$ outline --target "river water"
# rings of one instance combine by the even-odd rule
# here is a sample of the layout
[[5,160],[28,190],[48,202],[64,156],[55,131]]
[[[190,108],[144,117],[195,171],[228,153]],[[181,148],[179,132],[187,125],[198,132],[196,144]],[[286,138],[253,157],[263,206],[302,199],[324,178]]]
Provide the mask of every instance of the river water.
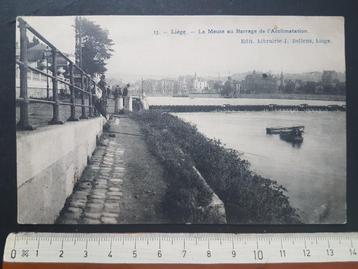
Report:
[[[250,162],[252,170],[261,175],[275,180],[286,188],[292,205],[299,209],[300,215],[304,223],[345,223],[346,219],[346,112],[299,112],[277,111],[275,112],[209,112],[187,113],[175,113],[182,119],[196,125],[199,131],[211,138],[219,139],[229,148],[235,149],[242,153],[242,157]],[[295,126],[296,125],[305,125],[304,142],[298,147],[280,139],[278,135],[266,135],[265,127]],[[303,103],[316,104],[345,104],[341,102],[255,99],[225,99],[225,103],[245,104],[249,102],[253,104],[271,103],[280,104],[299,104]],[[162,102],[166,99],[169,104],[179,104],[197,101],[196,104],[209,104],[202,100],[190,99],[186,102],[177,98],[153,98],[150,104]],[[208,102],[217,104],[224,101],[211,98]]]

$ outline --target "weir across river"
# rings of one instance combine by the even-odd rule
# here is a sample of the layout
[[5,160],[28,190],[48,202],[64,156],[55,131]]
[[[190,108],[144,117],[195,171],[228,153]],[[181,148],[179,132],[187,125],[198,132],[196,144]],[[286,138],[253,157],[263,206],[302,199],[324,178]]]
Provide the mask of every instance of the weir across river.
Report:
[[227,111],[346,111],[346,105],[310,105],[306,104],[296,105],[279,105],[275,104],[261,105],[237,105],[225,104],[223,105],[150,105],[148,109],[155,110],[160,110],[168,112],[204,112]]

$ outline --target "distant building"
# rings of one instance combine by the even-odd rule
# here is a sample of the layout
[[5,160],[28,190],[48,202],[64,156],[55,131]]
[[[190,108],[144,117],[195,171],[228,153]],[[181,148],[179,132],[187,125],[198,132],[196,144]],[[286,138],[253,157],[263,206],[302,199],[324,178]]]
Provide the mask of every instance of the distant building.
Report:
[[245,93],[273,93],[278,92],[279,84],[278,79],[273,76],[272,74],[262,73],[258,73],[254,71],[253,72],[252,74],[248,74],[242,82],[242,92]]
[[229,76],[227,80],[225,82],[221,90],[221,95],[228,97],[238,97],[240,93],[241,88],[241,84],[237,80],[233,80],[231,76]]
[[224,85],[223,81],[219,80],[208,80],[207,82],[208,88],[208,92],[213,93],[217,93],[219,94],[222,90],[224,86]]
[[189,92],[188,85],[188,79],[184,76],[179,76],[174,86],[173,96],[188,96]]
[[[48,50],[47,46],[42,43],[37,43],[32,46],[28,48],[27,54],[28,66],[38,69],[52,76],[51,65],[52,67],[52,58],[50,53],[46,54]],[[52,79],[47,77],[41,73],[28,69],[28,97],[41,98],[52,97]],[[59,54],[56,58],[57,68],[57,74],[59,78],[68,82],[70,81],[64,75],[68,68],[66,60],[62,57]],[[20,95],[20,70],[18,65],[16,65],[16,96],[19,97]],[[58,89],[60,93],[69,93],[69,87],[65,84],[58,82]],[[20,48],[18,43],[16,41],[16,59],[20,59]],[[67,58],[70,55],[66,54]]]
[[190,89],[191,89],[192,92],[200,93],[209,88],[208,87],[207,81],[202,79],[198,77],[196,73],[195,74],[192,80]]

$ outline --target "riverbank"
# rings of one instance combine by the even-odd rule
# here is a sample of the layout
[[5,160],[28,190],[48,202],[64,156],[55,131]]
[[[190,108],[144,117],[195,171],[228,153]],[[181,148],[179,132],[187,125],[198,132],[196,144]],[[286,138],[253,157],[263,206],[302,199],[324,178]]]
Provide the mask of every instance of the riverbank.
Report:
[[[292,206],[298,209],[302,222],[306,224],[341,223],[345,222],[346,156],[346,112],[315,112],[281,111],[244,112],[215,112],[173,113],[179,118],[197,127],[198,131],[209,138],[218,139],[228,148],[238,150],[242,157],[249,161],[251,169],[260,175],[275,180],[287,189],[290,202]],[[287,126],[294,126],[301,125],[305,126],[305,130],[303,143],[297,146],[280,139],[279,135],[266,135],[266,127]]]
[[296,209],[291,206],[285,188],[274,181],[256,174],[251,171],[249,163],[241,158],[237,151],[224,148],[220,141],[209,139],[197,131],[195,127],[170,114],[151,111],[131,115],[134,119],[140,123],[147,144],[151,152],[157,157],[164,167],[168,184],[168,190],[163,202],[167,212],[176,222],[193,223],[200,223],[205,216],[202,209],[210,202],[210,193],[198,179],[192,168],[194,167],[201,175],[209,186],[223,202],[225,206],[227,223],[264,224],[292,224],[301,222]]

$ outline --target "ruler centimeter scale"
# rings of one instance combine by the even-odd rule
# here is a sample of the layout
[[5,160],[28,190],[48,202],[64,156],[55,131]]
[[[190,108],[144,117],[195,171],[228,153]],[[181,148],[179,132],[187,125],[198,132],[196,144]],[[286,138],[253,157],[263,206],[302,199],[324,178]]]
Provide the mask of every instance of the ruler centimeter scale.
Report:
[[13,233],[7,237],[3,260],[5,264],[28,263],[70,263],[119,264],[251,264],[314,263],[358,262],[358,233],[338,233],[270,234],[180,234],[152,233],[134,234],[109,234],[53,233]]

